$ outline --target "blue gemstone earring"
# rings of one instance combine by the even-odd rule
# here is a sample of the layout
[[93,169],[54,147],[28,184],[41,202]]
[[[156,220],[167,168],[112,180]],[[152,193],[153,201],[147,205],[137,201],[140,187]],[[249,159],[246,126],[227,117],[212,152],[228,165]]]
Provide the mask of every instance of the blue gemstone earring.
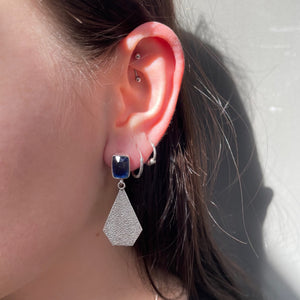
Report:
[[113,246],[133,246],[142,231],[141,225],[135,213],[125,190],[126,184],[125,186],[124,180],[130,176],[130,161],[128,156],[124,155],[113,155],[112,160],[112,176],[117,179],[121,179],[118,184],[119,191],[108,217],[105,223],[103,230],[105,234]]

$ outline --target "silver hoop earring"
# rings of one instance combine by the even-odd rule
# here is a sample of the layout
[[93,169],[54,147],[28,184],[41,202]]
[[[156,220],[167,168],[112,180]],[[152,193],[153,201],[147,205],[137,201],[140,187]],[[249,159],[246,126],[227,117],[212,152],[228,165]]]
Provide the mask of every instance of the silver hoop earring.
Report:
[[136,174],[133,172],[132,171],[132,176],[137,179],[140,178],[143,172],[143,166],[144,164],[142,155],[140,151],[139,150],[140,156],[140,166],[138,174]]
[[156,148],[152,142],[150,140],[151,145],[153,149],[153,157],[151,158],[147,161],[147,165],[150,166],[154,165],[156,162],[156,157],[157,153],[156,152]]

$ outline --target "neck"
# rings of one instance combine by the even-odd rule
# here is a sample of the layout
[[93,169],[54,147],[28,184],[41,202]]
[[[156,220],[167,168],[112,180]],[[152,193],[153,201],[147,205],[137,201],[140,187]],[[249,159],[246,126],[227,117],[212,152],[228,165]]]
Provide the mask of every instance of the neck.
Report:
[[101,224],[97,224],[89,225],[68,247],[57,261],[45,272],[36,279],[5,298],[5,300],[54,300],[77,300],[88,299],[92,300],[105,299],[120,299],[124,300],[135,299],[155,300],[155,294],[151,289],[145,285],[140,278],[134,251],[132,247],[112,247],[102,231]]

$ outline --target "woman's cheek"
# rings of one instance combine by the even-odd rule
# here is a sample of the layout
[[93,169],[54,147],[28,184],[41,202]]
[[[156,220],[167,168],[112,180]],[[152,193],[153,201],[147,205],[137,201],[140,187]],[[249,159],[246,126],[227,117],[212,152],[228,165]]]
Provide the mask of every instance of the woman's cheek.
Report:
[[[35,24],[30,13],[23,9],[18,13],[13,10],[13,3],[0,1],[0,16],[10,16],[0,19],[0,37],[1,42],[0,53],[0,298],[30,281],[51,266],[90,221],[91,214],[95,214],[93,209],[103,186],[103,165],[101,149],[105,140],[103,127],[92,123],[91,116],[82,104],[86,99],[79,99],[72,86],[76,81],[65,77],[69,69],[63,56],[59,60],[54,48],[52,52],[48,47],[42,49],[45,37],[49,35],[39,24]],[[26,28],[14,24],[23,24],[22,19],[26,20]],[[88,94],[81,90],[82,95]],[[32,28],[40,29],[34,32]],[[7,28],[3,32],[1,28]]]
[[[27,56],[27,62],[22,64],[17,58],[20,67],[16,73],[11,73],[16,67],[8,66],[4,69],[11,75],[0,83],[0,294],[11,287],[12,290],[30,280],[49,267],[64,248],[82,227],[88,218],[88,214],[93,198],[93,188],[87,181],[91,176],[90,164],[85,164],[82,145],[88,144],[89,134],[83,134],[85,125],[80,114],[68,107],[69,103],[59,92],[60,88],[49,82],[49,74],[52,70],[41,70],[39,66],[35,68],[34,58]],[[6,77],[1,73],[1,79]]]

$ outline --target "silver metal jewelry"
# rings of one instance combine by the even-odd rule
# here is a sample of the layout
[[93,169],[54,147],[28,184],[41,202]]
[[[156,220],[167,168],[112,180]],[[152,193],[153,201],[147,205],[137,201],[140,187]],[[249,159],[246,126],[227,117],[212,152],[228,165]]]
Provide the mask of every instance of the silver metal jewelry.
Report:
[[[139,77],[136,70],[134,70],[135,74],[135,78],[136,82],[140,83],[142,81],[140,75]],[[135,55],[135,59],[138,60],[142,59],[141,58],[141,57],[140,53],[136,53]]]
[[141,232],[142,232],[142,228],[128,197],[125,188],[126,186],[124,180],[130,176],[130,163],[128,155],[113,155],[112,160],[112,176],[117,179],[120,179],[118,186],[119,191],[104,226],[103,230],[110,242],[114,246],[133,246],[138,238]]
[[140,178],[143,172],[143,167],[144,163],[143,161],[143,157],[140,151],[139,150],[140,156],[140,165],[138,174],[136,174],[133,172],[131,173],[133,177],[137,179]]
[[146,162],[148,166],[151,166],[155,164],[156,162],[156,158],[157,154],[155,145],[150,141],[151,145],[153,149],[153,154],[152,158],[151,158]]
[[138,75],[136,70],[134,70],[135,74],[135,78],[136,82],[140,83],[142,81],[140,76]]

